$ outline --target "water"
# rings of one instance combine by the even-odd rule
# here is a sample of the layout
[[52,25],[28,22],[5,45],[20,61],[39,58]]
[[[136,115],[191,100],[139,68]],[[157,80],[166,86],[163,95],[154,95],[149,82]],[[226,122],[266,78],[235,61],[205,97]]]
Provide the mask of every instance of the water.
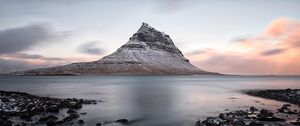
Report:
[[[64,98],[72,97],[77,98],[94,99],[103,101],[96,105],[85,105],[79,112],[87,112],[87,115],[80,116],[88,126],[101,122],[110,122],[121,118],[125,118],[134,121],[133,125],[146,126],[164,126],[168,125],[175,126],[189,126],[194,125],[197,119],[203,119],[210,116],[217,116],[219,112],[241,109],[245,109],[251,106],[255,106],[259,108],[275,109],[284,103],[271,100],[244,95],[238,92],[244,89],[273,89],[300,88],[300,77],[298,76],[245,76],[52,76],[54,77],[45,76],[39,77],[31,76],[17,77],[0,77],[0,90],[24,91],[36,95]],[[115,123],[107,123],[107,125],[119,125]]]

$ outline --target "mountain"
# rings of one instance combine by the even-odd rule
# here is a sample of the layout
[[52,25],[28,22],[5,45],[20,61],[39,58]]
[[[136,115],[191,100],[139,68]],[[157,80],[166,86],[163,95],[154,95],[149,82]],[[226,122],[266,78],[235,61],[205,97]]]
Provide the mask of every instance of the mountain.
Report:
[[192,65],[187,58],[184,57],[182,53],[174,44],[170,36],[164,33],[159,31],[145,23],[143,23],[139,30],[130,37],[129,41],[123,45],[113,53],[100,59],[100,60],[89,62],[74,63],[67,65],[58,66],[47,68],[37,69],[25,71],[15,72],[11,74],[16,75],[101,75],[105,74],[112,75],[162,75],[167,74],[174,75],[181,74],[179,75],[198,74],[217,74],[210,72],[204,71]]

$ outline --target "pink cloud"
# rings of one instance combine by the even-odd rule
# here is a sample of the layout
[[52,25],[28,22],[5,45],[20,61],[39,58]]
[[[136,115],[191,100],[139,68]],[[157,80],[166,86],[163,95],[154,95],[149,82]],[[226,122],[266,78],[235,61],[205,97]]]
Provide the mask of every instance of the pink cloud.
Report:
[[253,35],[239,40],[231,45],[229,50],[221,50],[207,49],[201,50],[201,53],[191,53],[187,55],[199,67],[206,70],[215,71],[223,73],[236,74],[300,74],[300,21],[289,19],[281,18],[272,21],[262,33],[257,35]]

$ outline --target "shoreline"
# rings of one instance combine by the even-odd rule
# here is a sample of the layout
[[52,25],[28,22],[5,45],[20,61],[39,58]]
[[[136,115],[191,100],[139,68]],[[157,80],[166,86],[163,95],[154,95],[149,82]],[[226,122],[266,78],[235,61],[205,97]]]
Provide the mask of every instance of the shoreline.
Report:
[[243,90],[242,93],[245,94],[252,96],[263,98],[274,100],[280,101],[282,102],[286,102],[300,106],[300,89],[293,89],[287,88],[289,89],[275,89],[257,90]]
[[205,121],[197,120],[195,126],[229,126],[233,125],[234,126],[266,126],[264,125],[271,126],[300,126],[300,110],[293,109],[295,110],[290,109],[291,104],[298,105],[296,106],[300,107],[300,89],[286,89],[282,89],[250,90],[242,90],[241,93],[252,96],[257,97],[273,100],[284,102],[288,102],[281,107],[276,110],[277,111],[273,111],[266,109],[262,109],[260,110],[252,106],[248,109],[244,110],[234,110],[230,112],[221,113],[215,117],[209,117],[204,120]]
[[[23,92],[8,91],[4,91],[0,90],[0,126],[10,126],[15,125],[19,126],[24,125],[30,125],[45,124],[48,126],[53,126],[57,124],[67,124],[71,122],[76,119],[79,124],[85,122],[80,119],[80,115],[84,115],[87,113],[77,113],[77,110],[81,109],[83,105],[89,105],[96,104],[101,101],[81,99],[71,98],[62,99],[58,98],[43,97],[41,96],[33,95]],[[67,109],[67,113],[62,116],[58,116],[61,114],[62,109]]]
[[[101,101],[90,100],[71,98],[62,99],[56,98],[45,97],[33,95],[24,92],[6,91],[0,91],[0,126],[10,126],[14,125],[18,126],[25,125],[45,125],[49,126],[60,125],[84,125],[85,121],[80,118],[88,113],[79,113],[77,110],[81,109],[83,105],[96,104]],[[245,110],[238,110],[236,109],[230,112],[221,113],[215,117],[207,117],[204,121],[197,120],[195,126],[223,126],[227,125],[242,126],[259,126],[268,125],[289,126],[300,125],[300,110],[295,110],[290,109],[291,104],[285,104],[279,108],[275,111],[264,109],[259,110],[253,106]],[[265,98],[272,99],[275,95],[278,100],[277,94],[281,94],[279,99],[283,99],[288,96],[292,96],[297,99],[290,99],[287,101],[281,100],[284,102],[288,102],[292,104],[298,105],[297,100],[300,95],[298,92],[300,89],[287,89],[283,90],[244,90],[240,92],[252,96],[259,97],[263,94],[261,98]],[[131,121],[124,119],[119,119],[111,123],[119,123],[125,125],[130,125]],[[101,122],[94,125],[98,126],[102,126]],[[59,116],[60,113],[64,116]],[[63,113],[61,110],[65,109]],[[295,94],[296,96],[291,95]]]

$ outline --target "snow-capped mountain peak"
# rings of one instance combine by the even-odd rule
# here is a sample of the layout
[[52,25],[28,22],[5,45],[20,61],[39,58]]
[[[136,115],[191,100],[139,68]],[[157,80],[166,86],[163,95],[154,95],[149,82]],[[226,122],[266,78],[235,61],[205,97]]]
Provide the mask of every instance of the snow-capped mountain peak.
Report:
[[146,23],[142,23],[142,25],[137,32],[132,35],[128,41],[113,53],[98,60],[97,61],[80,63],[74,63],[67,65],[53,67],[12,73],[18,75],[82,75],[91,74],[95,75],[100,74],[129,75],[144,74],[216,74],[209,72],[203,71],[189,63],[189,60],[183,56],[182,52],[176,47],[169,35],[163,33],[157,30]]

